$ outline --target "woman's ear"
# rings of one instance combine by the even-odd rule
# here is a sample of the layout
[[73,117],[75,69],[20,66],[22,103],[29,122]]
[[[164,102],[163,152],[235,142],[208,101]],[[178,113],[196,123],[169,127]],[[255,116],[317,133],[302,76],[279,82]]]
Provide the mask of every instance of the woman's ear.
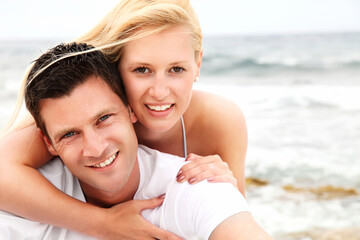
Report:
[[200,71],[202,63],[203,53],[203,49],[199,54],[196,60],[197,68],[196,76],[200,76]]
[[130,118],[132,123],[136,123],[137,122],[137,118],[135,114],[130,105],[128,107]]
[[39,134],[40,134],[44,141],[48,150],[51,154],[55,156],[59,155],[56,150],[53,146],[52,141],[51,143],[51,139],[50,139],[45,135],[47,134],[44,134],[42,130],[38,129]]

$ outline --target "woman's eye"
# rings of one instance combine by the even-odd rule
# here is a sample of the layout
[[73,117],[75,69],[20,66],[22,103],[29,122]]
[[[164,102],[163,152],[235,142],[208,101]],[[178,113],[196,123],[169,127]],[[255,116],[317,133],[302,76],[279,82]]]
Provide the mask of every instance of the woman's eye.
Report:
[[149,72],[148,68],[144,67],[139,67],[135,69],[134,72],[142,73],[146,73]]
[[99,122],[102,122],[109,118],[111,116],[108,114],[106,115],[105,115],[101,117],[100,116]]
[[185,70],[184,68],[180,67],[174,67],[170,70],[175,73],[179,73]]

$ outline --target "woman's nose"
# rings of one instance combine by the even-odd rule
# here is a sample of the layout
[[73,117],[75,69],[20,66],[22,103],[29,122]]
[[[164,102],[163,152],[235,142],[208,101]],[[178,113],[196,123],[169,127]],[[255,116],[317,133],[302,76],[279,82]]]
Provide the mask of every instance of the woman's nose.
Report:
[[152,85],[149,90],[149,94],[156,100],[163,100],[169,93],[169,89],[167,85],[166,77],[164,76],[155,76],[155,78]]

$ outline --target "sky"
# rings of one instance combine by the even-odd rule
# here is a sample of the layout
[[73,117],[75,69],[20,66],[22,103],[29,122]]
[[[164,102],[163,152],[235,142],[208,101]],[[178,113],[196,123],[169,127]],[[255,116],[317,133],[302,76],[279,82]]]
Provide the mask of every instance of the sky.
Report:
[[[360,0],[355,0],[191,0],[198,14],[204,35],[234,34],[238,35],[302,33],[325,32],[337,32],[360,31]],[[84,33],[97,23],[120,0],[107,0],[103,1],[93,0],[0,0],[0,39],[41,39],[45,38],[65,40],[71,40]]]

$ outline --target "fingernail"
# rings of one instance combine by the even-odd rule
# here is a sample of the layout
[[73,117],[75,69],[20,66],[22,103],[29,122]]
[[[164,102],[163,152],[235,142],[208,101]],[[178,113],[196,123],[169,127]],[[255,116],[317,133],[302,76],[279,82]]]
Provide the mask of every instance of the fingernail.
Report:
[[191,184],[195,182],[196,180],[196,178],[191,178],[191,180],[190,178],[188,182]]
[[164,199],[165,198],[165,194],[163,194],[159,196],[160,199]]
[[209,182],[210,182],[214,180],[214,179],[215,178],[211,177],[206,180]]
[[181,171],[180,169],[176,177],[178,178],[182,173],[182,169]]
[[182,175],[178,177],[177,180],[177,181],[181,183],[182,182],[184,181],[185,177]]

